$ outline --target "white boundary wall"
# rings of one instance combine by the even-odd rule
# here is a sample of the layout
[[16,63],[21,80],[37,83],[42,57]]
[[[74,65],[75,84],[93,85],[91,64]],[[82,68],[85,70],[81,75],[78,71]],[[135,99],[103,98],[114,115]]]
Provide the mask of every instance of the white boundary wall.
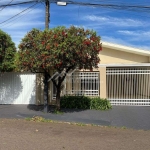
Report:
[[35,99],[36,79],[36,75],[31,73],[14,73],[10,72],[12,73],[1,73],[0,76],[0,104],[36,104]]

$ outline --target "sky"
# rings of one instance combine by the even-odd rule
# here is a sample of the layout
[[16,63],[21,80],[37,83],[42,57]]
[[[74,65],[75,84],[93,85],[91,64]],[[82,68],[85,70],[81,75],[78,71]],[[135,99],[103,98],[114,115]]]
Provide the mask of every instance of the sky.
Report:
[[[107,8],[101,7],[85,6],[69,4],[66,6],[59,6],[54,3],[51,3],[50,10],[50,23],[49,25],[51,29],[57,26],[64,26],[69,27],[72,25],[80,27],[83,27],[87,29],[94,29],[101,38],[102,43],[105,42],[127,46],[128,46],[145,50],[150,50],[150,10],[138,9],[131,10],[122,8],[123,9],[116,9],[105,7]],[[35,3],[14,6],[0,7],[0,29],[4,31],[10,35],[12,39],[15,43],[17,47],[21,40],[32,28],[36,28],[44,30],[45,26],[45,5],[42,1],[33,7],[30,7]],[[71,0],[77,2],[105,4],[126,5],[135,5],[150,6],[150,0],[107,0]],[[0,0],[0,6],[11,2],[14,3],[29,1],[31,0]],[[22,11],[24,12],[19,15],[16,15]],[[26,11],[23,10],[27,9]],[[14,17],[11,19],[9,18]]]

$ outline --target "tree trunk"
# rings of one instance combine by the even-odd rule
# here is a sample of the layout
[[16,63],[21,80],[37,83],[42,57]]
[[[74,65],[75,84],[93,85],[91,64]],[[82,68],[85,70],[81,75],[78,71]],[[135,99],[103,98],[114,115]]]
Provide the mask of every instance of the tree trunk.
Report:
[[59,86],[57,87],[56,98],[56,109],[59,110],[60,110],[60,96],[61,90],[61,86]]
[[48,109],[48,74],[49,73],[45,72],[44,77],[44,111],[46,114],[49,110]]

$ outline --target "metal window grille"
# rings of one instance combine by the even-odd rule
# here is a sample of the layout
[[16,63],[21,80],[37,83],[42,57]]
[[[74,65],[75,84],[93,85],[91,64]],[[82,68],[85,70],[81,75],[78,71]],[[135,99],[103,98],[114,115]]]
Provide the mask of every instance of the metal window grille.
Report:
[[150,67],[124,67],[120,68],[107,68],[106,73],[106,83],[107,89],[106,94],[107,92],[107,97],[110,101],[112,105],[127,105],[146,106],[150,106]]
[[68,91],[66,91],[66,94],[79,95],[94,96],[99,96],[99,72],[76,72],[72,74],[71,79],[71,89]]

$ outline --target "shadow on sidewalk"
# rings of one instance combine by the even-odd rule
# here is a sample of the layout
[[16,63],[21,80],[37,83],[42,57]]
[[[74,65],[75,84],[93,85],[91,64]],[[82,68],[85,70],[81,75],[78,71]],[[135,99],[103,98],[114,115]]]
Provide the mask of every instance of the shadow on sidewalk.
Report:
[[[29,104],[31,105],[27,105],[27,107],[29,110],[38,111],[44,112],[44,105],[33,105]],[[88,109],[70,109],[62,108],[61,107],[60,112],[65,113],[70,113],[79,112],[87,110]],[[49,105],[49,109],[48,107],[49,113],[55,113],[56,109],[57,108],[53,105]]]

